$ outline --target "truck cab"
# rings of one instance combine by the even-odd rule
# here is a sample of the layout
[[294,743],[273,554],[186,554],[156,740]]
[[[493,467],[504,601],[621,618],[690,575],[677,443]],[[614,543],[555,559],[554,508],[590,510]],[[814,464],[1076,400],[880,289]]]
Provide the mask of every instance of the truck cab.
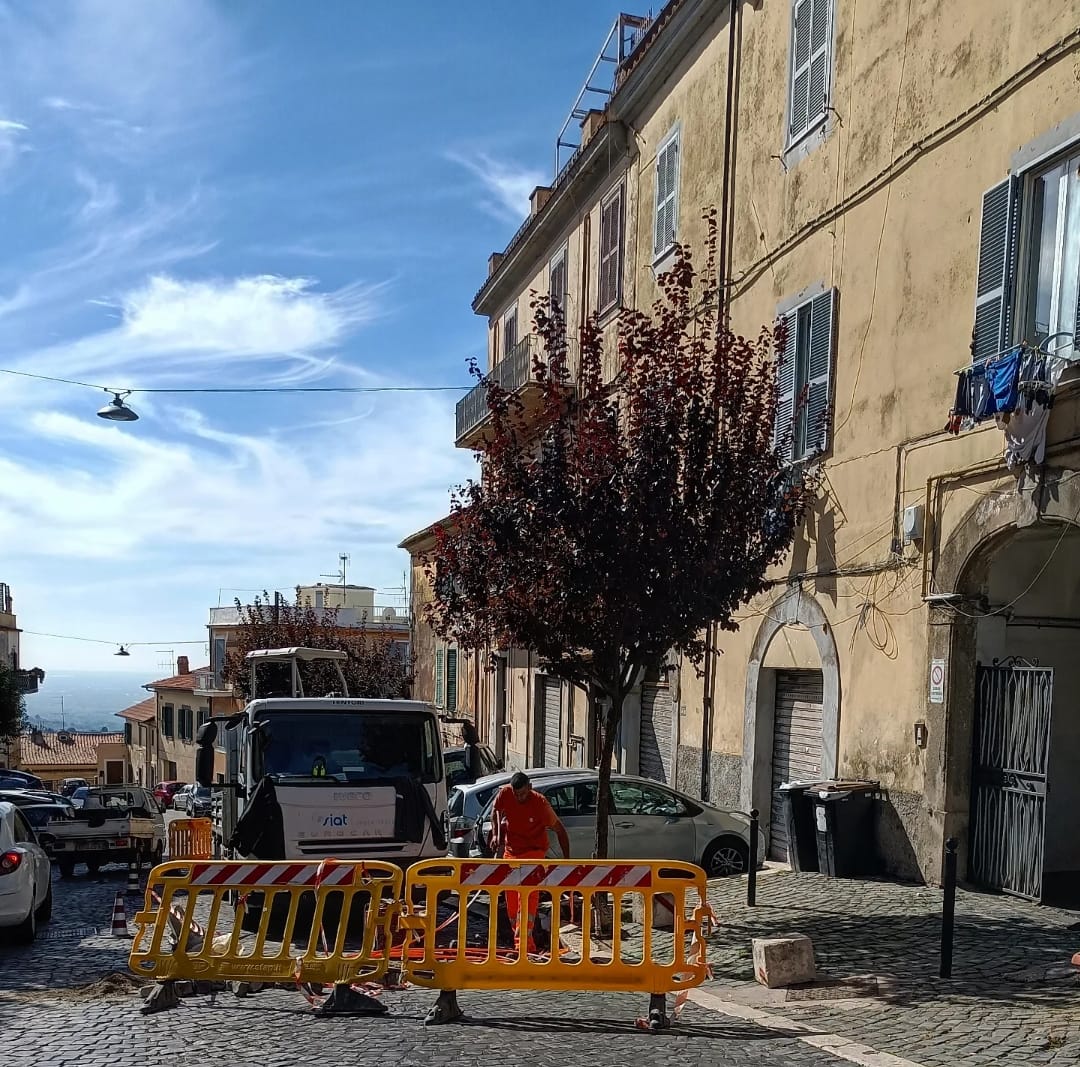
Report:
[[[214,805],[215,852],[219,856],[262,859],[379,859],[407,865],[417,859],[444,854],[443,814],[446,808],[447,790],[438,719],[432,706],[414,700],[349,698],[340,666],[346,652],[292,648],[249,653],[253,698],[239,714],[207,723],[199,732],[198,781],[220,791],[220,802]],[[329,668],[337,669],[333,695],[308,696],[313,686],[302,668],[313,663],[321,665],[324,689]],[[215,745],[225,749],[227,782],[222,786],[212,782]],[[260,672],[270,681],[261,686]]]

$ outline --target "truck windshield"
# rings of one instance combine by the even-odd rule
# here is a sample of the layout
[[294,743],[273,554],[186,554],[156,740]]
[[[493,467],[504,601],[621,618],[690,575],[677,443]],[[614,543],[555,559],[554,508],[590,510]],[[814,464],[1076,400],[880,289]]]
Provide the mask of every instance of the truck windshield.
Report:
[[409,776],[428,782],[437,782],[441,773],[435,724],[431,716],[404,713],[340,712],[282,712],[266,712],[261,719],[266,725],[263,730],[262,773],[273,777],[332,778],[340,782],[358,782]]

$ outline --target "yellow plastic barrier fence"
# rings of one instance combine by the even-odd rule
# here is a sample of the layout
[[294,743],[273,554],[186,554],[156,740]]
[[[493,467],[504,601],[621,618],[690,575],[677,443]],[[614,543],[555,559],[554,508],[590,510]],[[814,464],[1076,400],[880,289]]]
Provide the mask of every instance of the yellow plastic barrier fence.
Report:
[[168,851],[170,860],[191,859],[210,859],[212,853],[211,820],[206,818],[178,819],[171,822],[168,827]]
[[389,863],[324,861],[268,862],[169,861],[152,869],[143,908],[135,917],[136,931],[128,963],[133,973],[158,980],[285,982],[345,985],[382,979],[388,968],[387,947],[399,912],[403,877],[401,870]]
[[[403,974],[413,984],[443,991],[427,1022],[447,1022],[460,1015],[455,992],[462,989],[526,989],[642,992],[651,994],[649,1025],[668,1025],[663,996],[700,985],[708,975],[704,939],[711,913],[706,900],[706,874],[699,867],[667,861],[476,860],[442,859],[416,863],[407,872],[405,910],[401,925],[412,934]],[[657,897],[673,911],[673,931],[659,932],[646,920],[640,938],[623,937],[622,909],[637,897],[645,916],[652,916]],[[498,941],[498,904],[514,893],[521,914],[521,948],[501,948]],[[543,905],[550,906],[550,951],[530,952],[531,918]],[[580,928],[580,951],[569,951],[563,943],[563,913],[573,913]],[[610,941],[594,934],[594,918],[614,916]],[[486,936],[475,927],[486,924]]]

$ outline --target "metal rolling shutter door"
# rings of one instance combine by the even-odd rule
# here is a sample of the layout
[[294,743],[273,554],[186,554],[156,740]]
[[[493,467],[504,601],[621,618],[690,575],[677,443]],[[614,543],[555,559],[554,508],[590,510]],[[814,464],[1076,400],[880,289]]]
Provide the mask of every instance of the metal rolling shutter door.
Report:
[[770,821],[770,857],[779,860],[788,859],[788,843],[779,788],[782,783],[821,777],[821,751],[823,727],[823,676],[820,670],[777,671],[774,724],[772,779],[772,805]]
[[544,678],[544,734],[542,750],[543,754],[543,767],[557,767],[561,765],[561,732],[560,728],[561,690],[561,681],[553,678]]
[[673,711],[670,688],[659,686],[646,686],[642,688],[639,745],[639,772],[642,776],[667,784],[671,779]]

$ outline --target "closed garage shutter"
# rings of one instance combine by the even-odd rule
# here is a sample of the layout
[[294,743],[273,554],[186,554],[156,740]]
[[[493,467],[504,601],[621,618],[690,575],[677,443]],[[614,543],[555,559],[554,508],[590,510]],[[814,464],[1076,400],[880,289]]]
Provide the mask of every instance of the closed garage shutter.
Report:
[[639,772],[642,776],[667,784],[671,780],[673,712],[670,688],[665,686],[643,686],[641,697],[640,731],[639,742]]
[[561,682],[557,679],[545,677],[543,681],[543,736],[541,750],[543,767],[559,767],[561,759],[560,710]]
[[770,824],[770,858],[785,861],[788,856],[788,844],[779,787],[786,782],[818,779],[821,775],[823,675],[821,671],[813,670],[777,671],[774,724],[772,777],[772,804]]

